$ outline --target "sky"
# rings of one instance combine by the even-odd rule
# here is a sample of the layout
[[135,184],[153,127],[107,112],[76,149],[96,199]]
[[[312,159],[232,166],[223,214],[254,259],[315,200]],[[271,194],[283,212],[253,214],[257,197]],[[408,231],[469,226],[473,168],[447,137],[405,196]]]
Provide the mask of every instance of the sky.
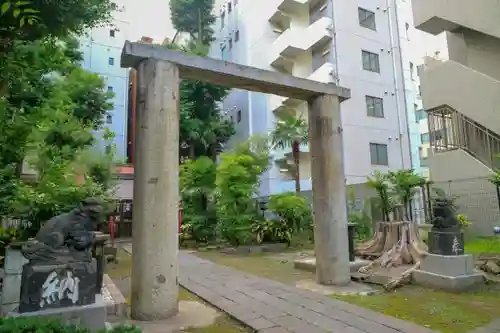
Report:
[[129,39],[134,40],[138,40],[143,36],[152,37],[155,42],[162,42],[165,37],[173,38],[175,31],[170,20],[169,0],[117,0],[116,2],[126,6],[126,12],[130,15],[129,20],[131,28],[129,31]]

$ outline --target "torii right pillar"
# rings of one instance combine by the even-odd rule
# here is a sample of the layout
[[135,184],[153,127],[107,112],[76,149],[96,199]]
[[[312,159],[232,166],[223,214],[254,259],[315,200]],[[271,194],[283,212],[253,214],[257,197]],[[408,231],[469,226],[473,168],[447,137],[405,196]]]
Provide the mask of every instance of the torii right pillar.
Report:
[[347,198],[344,167],[342,129],[339,97],[334,95],[322,95],[312,99],[308,102],[309,106],[309,126],[314,219],[314,236],[316,263],[316,280],[319,284],[330,285],[347,285],[350,281],[350,273],[348,247],[347,208]]

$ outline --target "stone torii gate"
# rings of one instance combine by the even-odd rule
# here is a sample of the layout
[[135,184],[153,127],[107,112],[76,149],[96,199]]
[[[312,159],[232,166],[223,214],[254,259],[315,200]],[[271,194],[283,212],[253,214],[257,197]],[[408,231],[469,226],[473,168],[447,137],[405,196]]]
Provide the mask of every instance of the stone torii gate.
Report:
[[154,320],[167,318],[178,312],[178,214],[179,192],[179,83],[181,78],[201,80],[228,87],[284,96],[307,101],[309,106],[309,126],[314,217],[314,229],[317,283],[345,285],[350,281],[348,250],[345,173],[343,165],[343,152],[340,102],[350,97],[350,90],[331,84],[327,84],[205,57],[196,56],[168,49],[163,46],[127,42],[124,46],[121,59],[121,67],[137,69],[138,81],[135,157],[133,228],[133,259],[131,303],[133,318],[139,320]]

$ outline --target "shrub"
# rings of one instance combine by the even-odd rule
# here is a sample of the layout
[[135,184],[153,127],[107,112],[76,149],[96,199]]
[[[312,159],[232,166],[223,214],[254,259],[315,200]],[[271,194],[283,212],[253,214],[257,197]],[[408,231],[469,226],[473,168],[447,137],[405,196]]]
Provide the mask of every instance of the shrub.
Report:
[[279,217],[281,221],[285,223],[293,235],[308,228],[312,223],[312,211],[310,205],[306,199],[291,192],[279,194],[270,196],[268,205],[268,209]]
[[248,141],[239,145],[231,152],[221,154],[221,161],[217,168],[216,175],[216,206],[218,222],[217,225],[217,230],[220,236],[231,244],[236,246],[249,243],[255,239],[252,230],[254,223],[262,219],[254,199],[258,189],[260,175],[267,169],[269,162],[269,147],[266,139],[260,138],[252,138]]
[[215,185],[216,167],[215,163],[209,157],[202,157],[196,160],[187,160],[181,165],[180,172],[180,185],[183,213],[183,226],[187,226],[182,230],[184,239],[188,237],[197,242],[207,242],[215,239],[216,219],[216,213],[213,198]]
[[254,223],[252,228],[252,232],[256,235],[256,239],[257,243],[268,242],[281,242],[289,244],[291,243],[293,235],[293,229],[288,226],[283,220],[262,219]]
[[463,214],[457,214],[457,218],[459,222],[459,227],[460,225],[461,230],[463,230],[468,227],[473,223],[471,222],[470,222],[467,216]]
[[[50,319],[31,317],[20,317],[16,318],[10,317],[2,317],[0,320],[0,333],[75,333],[88,333],[92,332],[88,329],[71,325],[64,324],[56,320]],[[99,333],[142,333],[139,328],[132,326],[118,326],[109,331],[103,330]]]
[[351,212],[348,217],[349,223],[356,223],[355,230],[356,235],[357,239],[363,241],[369,239],[372,234],[372,221],[369,215],[364,210],[362,211]]

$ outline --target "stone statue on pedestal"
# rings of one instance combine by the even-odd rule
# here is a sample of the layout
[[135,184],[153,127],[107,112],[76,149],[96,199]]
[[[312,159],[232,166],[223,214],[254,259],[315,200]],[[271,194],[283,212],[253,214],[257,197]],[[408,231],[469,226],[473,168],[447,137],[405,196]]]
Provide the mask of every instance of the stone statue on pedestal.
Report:
[[432,221],[433,227],[429,233],[428,240],[429,253],[440,255],[456,256],[464,254],[464,236],[460,226],[460,222],[457,217],[457,210],[453,198],[447,196],[442,190],[436,189],[437,196],[432,200]]
[[98,278],[96,260],[92,258],[92,250],[95,240],[94,232],[97,228],[98,223],[102,221],[104,210],[102,205],[98,200],[90,198],[82,201],[78,207],[67,213],[54,217],[45,223],[34,238],[25,243],[22,249],[22,255],[30,261],[23,266],[21,292],[19,307],[19,313],[37,311],[49,308],[57,308],[95,303],[96,289]]
[[97,229],[98,224],[102,218],[103,211],[103,207],[99,201],[94,199],[86,199],[80,203],[78,207],[67,213],[60,215],[54,217],[45,223],[39,231],[34,239],[27,242],[23,247],[22,252],[25,257],[33,263],[52,262],[64,263],[77,262],[89,262],[92,260],[91,251],[94,241],[94,236],[93,232]]

